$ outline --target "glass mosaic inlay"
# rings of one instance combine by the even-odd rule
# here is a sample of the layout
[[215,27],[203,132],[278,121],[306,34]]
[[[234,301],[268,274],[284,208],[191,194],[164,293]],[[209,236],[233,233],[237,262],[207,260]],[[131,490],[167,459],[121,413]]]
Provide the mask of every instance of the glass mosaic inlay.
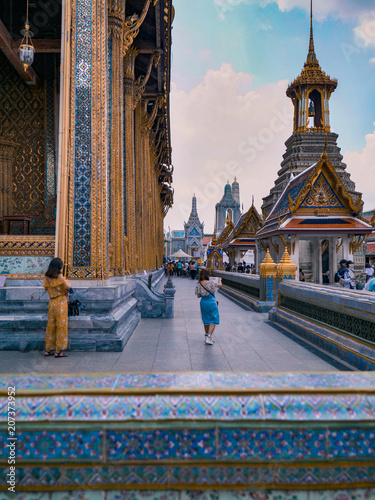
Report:
[[91,191],[90,187],[91,181],[91,61],[92,57],[91,38],[91,0],[77,0],[76,65],[75,90],[75,181],[74,226],[74,243],[73,266],[90,266],[91,229]]
[[55,110],[54,101],[54,80],[51,78],[47,78],[46,85],[46,99],[47,103],[46,124],[46,181],[47,187],[46,191],[47,197],[47,203],[55,197],[55,138],[54,115]]

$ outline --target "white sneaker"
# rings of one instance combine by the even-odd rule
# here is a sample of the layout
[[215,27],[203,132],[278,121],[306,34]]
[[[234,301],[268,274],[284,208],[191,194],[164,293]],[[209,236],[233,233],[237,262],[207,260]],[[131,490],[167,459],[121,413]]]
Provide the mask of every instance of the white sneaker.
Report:
[[207,336],[206,337],[205,342],[207,343],[205,344],[212,345],[214,344],[214,342],[211,337]]

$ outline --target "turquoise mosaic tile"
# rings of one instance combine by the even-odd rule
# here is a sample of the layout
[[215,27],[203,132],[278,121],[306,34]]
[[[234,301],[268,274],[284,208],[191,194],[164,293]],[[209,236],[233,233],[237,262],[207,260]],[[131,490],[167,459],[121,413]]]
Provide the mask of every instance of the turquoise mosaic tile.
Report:
[[108,460],[158,460],[181,459],[216,459],[215,429],[202,430],[196,429],[162,430],[154,429],[152,430],[138,430],[116,431],[110,430],[106,432],[106,444]]
[[[180,492],[176,491],[167,490],[157,491],[149,491],[139,490],[135,491],[127,490],[119,490],[115,491],[108,491],[106,495],[106,500],[180,500],[181,496]],[[190,498],[193,500],[194,496]]]
[[[31,490],[40,486],[47,486],[52,489],[59,486],[65,489],[74,488],[84,485],[98,489],[103,485],[107,489],[121,485],[140,487],[158,487],[173,488],[174,486],[185,487],[202,485],[202,488],[224,486],[232,488],[268,485],[275,488],[293,486],[297,486],[301,488],[314,486],[317,488],[327,486],[348,487],[360,484],[375,484],[375,467],[361,463],[351,466],[339,464],[317,466],[277,464],[273,465],[267,464],[257,466],[233,464],[179,465],[173,463],[168,465],[147,464],[130,466],[126,465],[84,466],[68,467],[60,471],[59,466],[49,467],[18,467],[17,485]],[[6,486],[3,477],[0,481],[0,486]]]
[[103,449],[103,432],[96,430],[71,430],[67,431],[45,430],[32,430],[27,431],[17,431],[17,460],[33,460],[37,459],[50,460],[58,460],[62,459],[67,460],[103,460],[104,456]]
[[[111,490],[105,491],[91,490],[59,492],[19,492],[17,495],[17,500],[375,500],[375,489],[371,488],[362,488],[327,490],[283,490],[258,488],[224,490],[212,489],[202,491],[196,490],[182,490],[178,491],[166,490]],[[15,498],[13,493],[0,492],[0,500],[10,500]]]
[[220,389],[241,390],[284,389],[307,389],[313,392],[318,389],[330,388],[353,389],[373,389],[375,385],[375,372],[318,373],[286,373],[278,374],[246,373],[195,372],[191,373],[129,374],[116,374],[110,373],[98,374],[56,375],[52,374],[44,375],[34,375],[30,374],[18,375],[0,375],[1,388],[11,385],[15,385],[18,391],[30,390],[35,391],[51,390],[62,391],[73,388],[77,390],[91,389],[95,394],[95,389],[101,389],[116,390],[129,388],[133,389],[176,390],[198,390]]
[[14,499],[21,500],[50,500],[50,493],[46,492],[17,492],[17,490],[16,489],[16,493],[8,492],[0,492],[0,500],[16,500]]
[[337,485],[337,486],[368,483],[375,484],[375,467],[371,465],[361,465],[363,464],[348,466],[344,465],[332,464],[332,466],[324,466],[320,467],[316,466],[292,467],[288,467],[281,465],[277,470],[273,483],[277,488],[277,485],[297,485],[302,486],[307,485],[312,486]]
[[51,492],[49,500],[106,500],[106,491],[100,491],[88,490],[86,491],[56,492]]
[[375,429],[365,429],[343,429],[331,430],[329,436],[329,447],[328,458],[355,458],[359,459],[364,458],[373,459],[375,456]]
[[[53,421],[96,421],[137,420],[142,421],[165,420],[220,420],[224,421],[253,420],[315,421],[328,420],[341,421],[354,420],[375,420],[375,396],[367,394],[341,395],[295,395],[265,394],[261,396],[241,396],[237,395],[227,396],[163,396],[65,396],[21,397],[17,398],[16,418],[19,423],[44,420]],[[7,411],[6,399],[0,401],[0,418],[5,422]]]
[[275,429],[265,429],[261,430],[247,429],[219,429],[219,445],[218,443],[219,456],[221,459],[258,460],[293,460],[300,459],[304,460],[317,459],[325,459],[327,454],[326,450],[327,444],[327,431],[320,429],[283,429],[279,427]]
[[238,466],[223,466],[176,466],[170,468],[170,482],[172,486],[175,484],[182,484],[187,486],[200,485],[211,485],[214,487],[220,485],[224,486],[229,485],[237,486],[246,485],[272,484],[274,473],[273,469],[265,465],[264,467]]
[[91,77],[92,50],[91,41],[91,25],[92,5],[91,0],[77,0],[76,13],[76,23],[75,58],[76,58],[74,79],[75,117],[74,162],[74,233],[73,266],[90,266],[91,231],[91,177],[92,173],[91,156],[91,97],[91,88],[92,84]]
[[[60,486],[65,484],[63,469],[37,465],[33,466],[25,466],[17,465],[17,485],[20,487],[29,487],[30,490],[34,486]],[[0,474],[0,486],[5,484],[2,479]]]
[[354,394],[352,395],[321,395],[317,394],[307,395],[302,394],[298,395],[269,395],[265,394],[263,397],[266,419],[271,420],[329,420],[340,421],[363,419],[373,420],[374,416],[374,410],[370,401],[369,395]]

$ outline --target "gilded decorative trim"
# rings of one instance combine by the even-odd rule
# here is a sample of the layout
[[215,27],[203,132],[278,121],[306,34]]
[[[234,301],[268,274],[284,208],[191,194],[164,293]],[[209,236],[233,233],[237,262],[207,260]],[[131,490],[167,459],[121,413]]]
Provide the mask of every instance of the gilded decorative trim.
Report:
[[37,280],[44,279],[45,275],[46,274],[30,273],[21,273],[17,274],[7,274],[2,276],[5,276],[7,280],[13,280],[11,279],[20,280],[30,280],[34,279]]
[[22,236],[14,235],[0,235],[0,256],[14,255],[21,256],[54,256],[55,246],[55,237],[51,236],[23,235]]
[[[124,27],[123,32],[123,42],[124,52],[126,52],[131,45],[138,34],[140,27],[144,20],[147,14],[151,1],[152,0],[146,0],[142,11],[140,15],[135,14],[125,19],[123,26]],[[154,0],[153,4],[155,5],[156,1]]]

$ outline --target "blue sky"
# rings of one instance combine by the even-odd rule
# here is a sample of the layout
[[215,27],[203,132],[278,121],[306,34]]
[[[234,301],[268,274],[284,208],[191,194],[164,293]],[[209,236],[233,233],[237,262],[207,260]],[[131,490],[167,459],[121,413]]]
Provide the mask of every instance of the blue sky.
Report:
[[[259,150],[255,162],[238,155],[242,138],[246,141],[246,130],[255,135],[258,127],[266,127],[276,107],[283,113],[292,112],[292,104],[285,94],[286,85],[300,74],[308,51],[309,31],[309,0],[174,0],[175,14],[172,35],[172,89],[171,100],[172,154],[174,167],[175,206],[167,216],[166,225],[174,229],[181,228],[187,218],[192,195],[197,190],[198,211],[205,223],[207,232],[212,231],[215,203],[220,199],[224,189],[223,172],[232,173],[226,166],[232,160],[242,165],[236,172],[241,188],[241,200],[246,211],[253,193],[258,209],[274,183],[285,148],[283,144],[292,132],[291,123],[278,133],[263,152]],[[370,1],[338,0],[314,0],[314,37],[316,54],[323,70],[332,77],[338,79],[338,87],[330,99],[331,123],[332,129],[339,134],[338,144],[358,189],[364,192],[365,209],[375,208],[375,169],[372,158],[375,153],[375,9]],[[213,187],[207,194],[202,186],[213,181],[216,172],[218,185],[222,183],[220,195]],[[370,171],[373,184],[371,189],[363,178]]]

